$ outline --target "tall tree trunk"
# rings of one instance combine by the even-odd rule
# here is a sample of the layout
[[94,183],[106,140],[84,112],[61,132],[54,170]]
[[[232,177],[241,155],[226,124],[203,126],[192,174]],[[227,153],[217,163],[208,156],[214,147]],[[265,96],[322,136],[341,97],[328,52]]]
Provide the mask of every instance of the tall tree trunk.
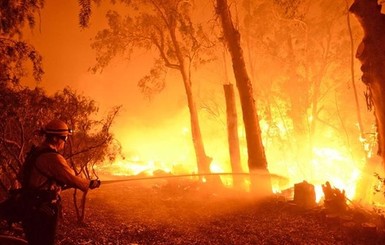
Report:
[[[234,88],[233,84],[223,84],[226,104],[227,128],[228,141],[230,158],[232,170],[233,173],[242,173],[241,162],[239,143],[238,128],[238,123],[235,99]],[[242,178],[240,176],[234,175],[233,177],[234,187],[241,187]]]
[[356,57],[361,61],[362,65],[361,69],[363,73],[362,80],[367,86],[368,90],[367,99],[368,107],[374,106],[374,113],[376,120],[378,136],[378,155],[381,156],[383,163],[385,163],[385,83],[385,14],[381,14],[381,6],[377,4],[377,0],[355,0],[353,4],[351,5],[350,10],[358,19],[364,30],[364,37],[357,51]]
[[193,94],[192,89],[191,82],[187,66],[175,34],[176,27],[176,23],[175,19],[170,19],[170,34],[175,50],[176,55],[179,63],[179,69],[181,73],[183,79],[190,115],[190,119],[192,135],[193,143],[195,151],[197,163],[198,171],[201,174],[210,173],[210,164],[213,159],[206,155],[201,133],[196,105]]
[[[220,17],[224,35],[227,45],[227,47],[231,55],[233,68],[240,97],[246,136],[248,152],[248,164],[252,182],[252,190],[256,192],[257,188],[261,195],[270,194],[271,192],[271,185],[264,148],[262,142],[258,116],[253,95],[253,91],[252,84],[247,73],[242,49],[240,43],[240,33],[235,28],[232,21],[230,11],[227,4],[227,0],[217,0],[217,13]],[[258,176],[253,175],[257,172],[261,174]]]
[[196,105],[192,92],[191,84],[189,79],[186,79],[186,72],[182,72],[184,79],[185,90],[187,96],[188,106],[190,114],[191,131],[192,135],[193,143],[196,155],[198,171],[200,174],[209,173],[210,171],[210,164],[212,159],[206,155],[204,146],[201,133]]

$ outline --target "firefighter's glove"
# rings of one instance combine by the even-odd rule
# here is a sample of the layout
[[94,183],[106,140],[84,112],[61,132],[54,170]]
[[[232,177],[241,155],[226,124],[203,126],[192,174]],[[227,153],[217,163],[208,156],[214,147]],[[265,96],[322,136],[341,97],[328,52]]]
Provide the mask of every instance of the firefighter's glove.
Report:
[[89,188],[92,189],[99,188],[101,184],[101,181],[98,179],[94,179],[90,181]]

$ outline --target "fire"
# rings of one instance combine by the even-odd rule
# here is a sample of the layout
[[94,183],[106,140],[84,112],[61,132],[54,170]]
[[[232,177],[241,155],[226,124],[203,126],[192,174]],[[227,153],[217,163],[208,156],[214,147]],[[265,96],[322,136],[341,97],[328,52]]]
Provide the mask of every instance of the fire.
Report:
[[[224,173],[225,171],[219,162],[215,161],[213,161],[210,166],[210,171],[213,173]],[[222,183],[226,186],[231,187],[233,185],[232,176],[228,176],[229,175],[225,176],[220,176]]]
[[356,190],[357,184],[361,176],[361,172],[364,162],[356,163],[354,159],[346,152],[332,148],[326,147],[313,148],[313,157],[308,166],[301,166],[295,167],[295,164],[289,164],[288,173],[290,177],[290,185],[301,182],[305,180],[315,185],[317,203],[321,200],[323,196],[322,186],[328,180],[334,187],[344,191],[347,197],[351,200],[353,200],[356,194]]
[[[353,200],[355,193],[357,180],[360,178],[360,167],[354,164],[354,160],[350,157],[335,149],[327,148],[315,148],[314,151],[315,158],[313,159],[312,163],[316,177],[323,181],[327,180],[340,190],[344,190],[347,197]],[[322,195],[318,187],[317,198],[318,200]]]
[[[326,147],[322,148],[314,148],[314,156],[307,168],[301,167],[294,164],[286,164],[289,166],[287,171],[278,170],[280,163],[269,166],[269,169],[274,169],[273,173],[279,175],[286,176],[290,176],[290,181],[284,185],[280,185],[281,183],[273,181],[273,193],[280,193],[284,188],[288,188],[296,183],[301,182],[307,177],[312,177],[306,181],[315,185],[317,203],[323,198],[322,186],[327,180],[337,189],[344,190],[347,197],[352,200],[355,196],[357,182],[361,176],[360,166],[355,165],[353,160],[348,154],[336,149]],[[162,170],[166,172],[175,174],[188,173],[187,168],[183,171],[172,171],[178,169],[178,164],[171,164],[164,162],[152,160],[145,161],[141,160],[139,156],[135,156],[128,160],[121,160],[114,163],[108,167],[108,171],[115,176],[134,176],[140,174],[145,174],[150,177],[155,170]],[[219,161],[213,160],[210,167],[211,173],[225,173],[227,171]],[[230,175],[219,176],[225,186],[231,187],[233,183]],[[189,172],[194,174],[194,171]],[[303,174],[305,173],[312,173],[310,174]]]
[[117,161],[111,165],[105,165],[99,168],[100,170],[107,171],[112,175],[117,176],[134,176],[139,174],[143,174],[151,176],[154,170],[161,169],[166,172],[170,173],[171,171],[168,165],[162,162],[157,162],[153,160],[150,160],[146,162],[139,160],[141,159],[137,156],[127,160],[121,160]]
[[[361,153],[352,154],[350,148],[339,142],[339,137],[330,132],[324,132],[322,136],[327,136],[328,138],[315,137],[315,141],[311,149],[306,146],[299,145],[296,150],[306,149],[297,153],[286,145],[291,136],[289,132],[293,128],[283,123],[277,123],[274,129],[268,126],[266,122],[261,121],[261,127],[268,164],[269,173],[276,175],[272,179],[272,192],[280,193],[288,189],[293,188],[294,184],[306,181],[315,186],[317,202],[321,201],[323,196],[322,186],[327,180],[335,188],[345,192],[346,197],[353,201],[356,197],[358,184],[363,175],[363,169],[366,163],[365,156],[367,148],[361,147]],[[100,168],[116,176],[133,176],[141,174],[152,176],[154,172],[160,170],[175,175],[197,174],[197,167],[189,127],[188,113],[184,112],[176,118],[169,119],[168,123],[163,123],[159,129],[141,128],[141,126],[132,125],[133,130],[128,134],[123,134],[122,146],[131,148],[127,158],[108,165],[100,166]],[[227,139],[225,127],[219,128],[205,121],[204,126],[210,129],[203,131],[206,151],[209,156],[213,158],[210,167],[211,173],[230,173],[231,169]],[[244,129],[240,126],[239,131],[242,171],[248,173],[246,140]],[[232,187],[234,178],[230,175],[223,175],[219,177],[225,186]],[[269,137],[284,139],[281,146],[272,140],[268,141]],[[244,182],[245,189],[249,189],[250,182],[245,177]],[[368,188],[367,192],[371,192],[373,188]],[[360,144],[359,139],[356,144]]]
[[[269,163],[269,171],[277,175],[288,178],[289,182],[283,184],[278,181],[273,183],[273,192],[278,193],[298,182],[305,180],[314,185],[316,190],[317,202],[321,200],[323,195],[321,185],[328,181],[336,188],[345,191],[346,195],[349,199],[354,199],[355,195],[357,182],[361,176],[361,170],[364,161],[357,163],[351,157],[348,152],[328,147],[318,147],[313,149],[313,156],[308,165],[291,162],[273,162]],[[182,162],[171,162],[152,160],[143,160],[138,156],[134,156],[129,159],[117,161],[111,165],[103,166],[104,170],[108,170],[110,174],[117,176],[134,176],[140,174],[152,175],[155,170],[162,170],[168,173],[175,174],[187,174],[196,173],[196,169],[189,166],[194,166],[192,159],[186,161],[191,163],[186,165]],[[228,165],[220,161],[214,159],[210,166],[211,173],[222,173],[231,172]],[[228,175],[220,176],[223,184],[228,187],[232,187],[232,176]],[[228,150],[224,147],[224,151]]]

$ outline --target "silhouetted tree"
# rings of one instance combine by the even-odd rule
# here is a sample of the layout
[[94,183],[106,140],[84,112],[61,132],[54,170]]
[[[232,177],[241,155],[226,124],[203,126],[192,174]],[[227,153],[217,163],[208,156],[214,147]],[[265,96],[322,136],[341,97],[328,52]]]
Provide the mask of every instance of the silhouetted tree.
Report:
[[[99,119],[95,119],[95,115],[98,111],[95,101],[81,95],[77,94],[69,88],[66,88],[61,91],[57,92],[53,97],[52,107],[56,118],[60,118],[69,123],[74,130],[74,135],[70,137],[64,153],[67,160],[77,175],[81,175],[89,179],[98,177],[94,169],[94,165],[113,163],[121,151],[121,147],[118,141],[115,140],[110,130],[113,123],[121,107],[119,106],[110,109],[110,112],[103,118]],[[78,221],[80,222],[84,221],[86,197],[87,193],[83,193],[80,200],[77,197],[77,191],[75,188],[73,199]]]
[[156,0],[144,0],[140,1],[121,1],[126,5],[129,12],[129,16],[123,17],[117,12],[113,11],[109,11],[107,15],[109,29],[104,29],[98,33],[92,46],[97,51],[97,64],[91,69],[95,72],[104,69],[114,57],[121,54],[125,54],[129,57],[137,49],[143,49],[149,51],[154,51],[157,53],[154,65],[149,74],[139,81],[138,86],[145,95],[150,95],[160,91],[165,87],[164,74],[168,68],[179,72],[185,89],[190,116],[192,138],[196,156],[198,169],[199,173],[209,173],[211,158],[206,155],[205,149],[201,133],[198,116],[198,110],[196,104],[192,87],[191,70],[192,65],[202,63],[206,60],[202,57],[202,51],[207,52],[209,45],[210,45],[200,25],[193,23],[190,12],[193,7],[189,1],[171,0],[164,1]]
[[366,100],[369,109],[373,109],[376,120],[378,143],[378,154],[382,159],[384,165],[385,161],[385,102],[384,98],[385,92],[385,20],[385,14],[381,12],[382,5],[376,0],[355,0],[353,4],[351,5],[350,10],[358,19],[364,31],[364,37],[357,51],[356,57],[360,60],[362,64],[361,69],[363,73],[362,76],[362,80],[367,87]]
[[[93,165],[113,160],[120,152],[120,147],[119,143],[115,141],[110,131],[110,128],[118,112],[120,107],[113,108],[109,114],[104,118],[99,120],[92,119],[98,110],[93,100],[79,95],[67,88],[53,96],[47,96],[42,89],[36,88],[34,89],[24,88],[20,86],[16,89],[12,89],[5,86],[0,86],[0,153],[1,151],[0,166],[0,196],[3,197],[7,190],[18,185],[17,175],[27,153],[30,149],[32,145],[36,145],[42,140],[37,131],[53,118],[59,118],[68,123],[70,127],[74,128],[75,132],[66,145],[64,155],[72,166],[76,173],[88,178],[97,177],[93,169]],[[84,215],[85,195],[83,198],[78,215],[79,221],[83,221]]]
[[[41,140],[35,132],[52,118],[61,118],[78,131],[70,140],[64,154],[77,174],[81,174],[88,178],[93,177],[97,174],[93,171],[93,165],[106,161],[112,161],[120,152],[120,146],[111,133],[110,128],[121,107],[112,108],[110,113],[106,117],[99,120],[92,119],[98,110],[95,101],[77,94],[68,88],[51,96],[47,96],[44,90],[39,88],[31,89],[24,87],[19,83],[21,78],[27,75],[28,70],[25,63],[29,60],[32,64],[33,77],[36,81],[40,81],[43,74],[42,63],[42,57],[33,46],[23,41],[22,36],[26,22],[31,30],[35,25],[35,16],[44,7],[44,0],[31,0],[19,1],[5,0],[0,2],[0,198],[1,200],[9,189],[18,186],[17,175],[26,155],[32,145],[36,145]],[[75,202],[78,213],[78,220],[82,221],[84,217],[85,194],[79,209]],[[90,1],[80,1],[79,5]]]
[[[253,191],[257,191],[264,195],[271,193],[271,185],[264,148],[261,137],[258,115],[254,99],[252,85],[247,72],[240,40],[240,34],[233,24],[230,11],[226,0],[217,0],[217,13],[221,20],[224,36],[227,46],[232,58],[233,71],[235,76],[236,82],[240,97],[247,142],[248,156],[248,162],[249,170],[252,175],[252,187]],[[255,172],[262,174],[258,176],[254,176]]]
[[0,54],[0,84],[5,84],[10,85],[9,82],[13,84],[19,83],[21,77],[25,76],[28,73],[24,63],[29,60],[32,64],[33,70],[32,70],[34,78],[39,82],[43,73],[42,64],[42,57],[34,47],[26,42],[22,38],[22,32],[27,22],[31,30],[35,25],[35,16],[43,6],[45,0],[29,0],[21,1],[3,0],[0,4]]

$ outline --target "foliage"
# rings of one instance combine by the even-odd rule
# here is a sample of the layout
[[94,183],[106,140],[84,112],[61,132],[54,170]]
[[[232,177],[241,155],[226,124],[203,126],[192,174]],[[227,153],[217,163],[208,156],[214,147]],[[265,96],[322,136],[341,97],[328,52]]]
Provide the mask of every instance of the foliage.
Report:
[[43,73],[42,64],[42,58],[35,48],[22,40],[22,30],[27,22],[30,28],[33,28],[35,24],[35,16],[44,5],[44,0],[31,0],[21,1],[3,0],[0,4],[0,14],[1,18],[0,27],[0,84],[4,84],[10,82],[17,84],[21,78],[27,74],[27,70],[25,66],[26,61],[30,61],[32,64],[33,75],[36,80],[39,81]]
[[193,23],[190,12],[193,11],[193,5],[188,1],[179,1],[175,0],[161,1],[160,0],[152,1],[147,0],[145,1],[120,1],[127,9],[128,15],[123,17],[121,14],[115,11],[109,11],[106,16],[108,20],[108,28],[98,32],[91,47],[97,51],[97,63],[90,69],[94,72],[101,71],[110,63],[113,58],[120,55],[126,58],[130,59],[134,51],[141,49],[150,52],[156,52],[157,56],[154,60],[154,65],[149,74],[139,81],[138,85],[144,94],[148,96],[154,93],[160,92],[164,87],[164,75],[168,68],[179,70],[183,70],[181,62],[186,62],[193,65],[203,64],[211,59],[210,47],[212,47],[212,43],[205,34],[202,24],[197,23]]
[[96,164],[106,161],[113,161],[120,151],[120,146],[114,139],[110,131],[110,127],[119,111],[120,107],[113,108],[109,114],[104,118],[100,120],[93,119],[98,111],[95,101],[77,94],[68,87],[52,96],[47,96],[42,89],[37,88],[32,89],[21,87],[11,89],[2,85],[0,88],[0,151],[1,156],[0,160],[1,168],[0,172],[1,186],[1,191],[4,192],[17,183],[16,176],[26,153],[33,144],[37,144],[42,140],[37,131],[53,118],[58,118],[68,123],[70,127],[75,128],[75,134],[71,137],[66,147],[64,154],[78,174],[82,174],[89,178],[96,176],[92,171],[92,167]]
[[1,132],[0,137],[1,167],[2,187],[3,191],[15,184],[16,175],[24,159],[24,156],[26,152],[32,144],[36,143],[35,132],[49,116],[48,111],[43,108],[49,108],[52,101],[51,99],[47,97],[41,89],[32,90],[24,88],[11,89],[4,86],[0,86],[0,126]]
[[159,92],[165,87],[165,72],[171,69],[176,70],[181,76],[186,93],[188,106],[190,114],[191,130],[199,171],[209,172],[209,165],[212,159],[206,156],[198,122],[198,115],[192,90],[191,69],[195,64],[202,64],[209,52],[211,44],[200,23],[192,21],[193,1],[167,0],[138,0],[132,1],[122,0],[120,11],[128,15],[123,17],[116,11],[108,11],[107,16],[109,27],[98,32],[91,46],[96,50],[96,64],[90,69],[94,72],[102,71],[116,56],[120,55],[127,59],[131,59],[132,53],[144,50],[154,56],[154,63],[149,75],[145,76],[139,81],[138,86],[147,97]]
[[95,101],[89,99],[81,95],[77,94],[69,88],[65,88],[63,91],[57,92],[53,97],[53,107],[54,107],[58,117],[69,123],[74,130],[75,134],[74,137],[71,137],[66,151],[67,157],[70,161],[75,169],[79,167],[79,172],[83,172],[88,177],[95,175],[89,172],[93,165],[103,162],[107,160],[111,162],[115,160],[116,154],[120,152],[120,145],[114,140],[113,136],[110,132],[110,128],[121,107],[119,106],[111,109],[111,111],[102,120],[93,119],[93,116],[97,114],[98,110]]
[[139,88],[143,95],[149,98],[150,98],[153,93],[161,92],[164,88],[165,86],[164,77],[166,74],[166,72],[163,65],[161,60],[157,60],[159,61],[156,61],[154,66],[149,73],[139,80],[138,85]]
[[[120,151],[120,145],[114,139],[110,132],[110,128],[121,107],[114,107],[107,116],[100,120],[92,119],[98,111],[94,101],[79,95],[67,88],[53,96],[47,96],[42,89],[36,88],[31,90],[20,85],[21,78],[28,75],[29,70],[28,61],[32,64],[32,75],[36,81],[40,81],[43,75],[42,58],[36,49],[22,39],[22,33],[25,29],[26,22],[31,30],[35,25],[35,17],[44,6],[44,0],[29,0],[21,1],[3,0],[0,5],[0,120],[0,200],[10,188],[18,186],[17,176],[24,159],[25,154],[33,144],[37,144],[41,140],[35,131],[54,118],[59,118],[65,121],[72,127],[77,129],[78,134],[71,138],[65,150],[65,154],[76,173],[89,178],[95,177],[96,173],[93,172],[93,166],[106,160],[113,161]],[[91,0],[80,0],[79,5],[81,10],[79,24],[84,27],[88,24]],[[82,221],[84,214],[85,195],[83,196],[82,209],[82,215],[78,215],[78,220]],[[75,201],[75,209],[79,210]],[[95,4],[101,1],[94,0]]]
[[79,10],[79,23],[82,28],[84,28],[88,27],[90,19],[92,12],[92,2],[93,2],[98,5],[101,3],[101,0],[78,0],[80,12]]
[[0,13],[2,17],[0,27],[0,34],[6,34],[12,37],[16,35],[21,35],[22,29],[27,21],[30,28],[33,28],[35,24],[35,15],[44,5],[44,0],[26,0],[22,1],[2,0],[1,3]]
[[279,9],[280,12],[285,18],[290,19],[302,19],[305,17],[304,15],[306,11],[302,11],[301,8],[302,7],[304,6],[303,2],[306,2],[303,0],[273,0],[273,2],[276,6],[280,6]]
[[[350,39],[346,19],[347,10],[345,2],[337,2],[328,0],[316,1],[301,0],[291,1],[284,0],[264,1],[254,1],[244,0],[243,5],[244,20],[241,31],[246,34],[243,45],[248,48],[244,51],[250,53],[248,62],[251,68],[251,77],[255,79],[256,86],[261,90],[257,92],[263,94],[259,98],[260,109],[264,111],[263,117],[271,127],[275,128],[281,125],[285,125],[286,139],[285,145],[302,145],[301,141],[319,137],[319,139],[325,136],[322,132],[334,130],[337,135],[345,131],[345,120],[357,121],[353,114],[338,109],[338,103],[342,103],[352,106],[345,88],[340,89],[349,83],[350,71]],[[346,135],[341,135],[340,139],[341,143],[346,144]],[[349,124],[349,131],[355,131],[354,124]],[[349,107],[349,111],[356,109]],[[337,120],[340,116],[344,120]]]

